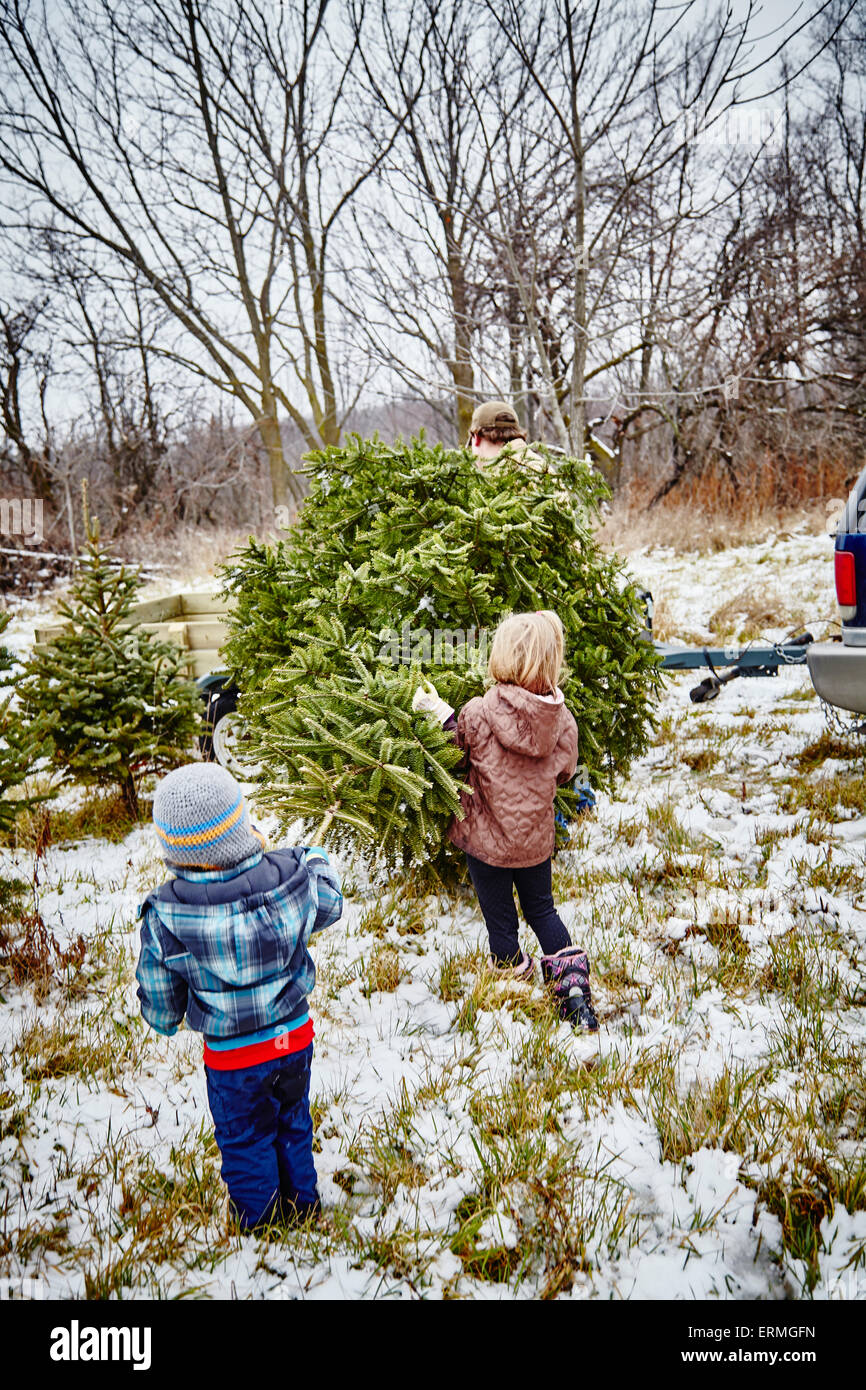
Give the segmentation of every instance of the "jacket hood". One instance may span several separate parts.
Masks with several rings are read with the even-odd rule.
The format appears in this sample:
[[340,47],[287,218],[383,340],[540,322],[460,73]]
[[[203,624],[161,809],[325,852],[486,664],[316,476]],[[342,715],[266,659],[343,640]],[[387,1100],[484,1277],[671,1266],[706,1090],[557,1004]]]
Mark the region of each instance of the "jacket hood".
[[225,881],[200,881],[180,875],[166,883],[146,900],[171,936],[200,963],[205,963],[208,976],[231,988],[247,988],[277,979],[292,967],[300,968],[304,942],[316,915],[308,877],[298,849],[266,853],[253,868]]
[[522,755],[537,758],[550,756],[556,746],[562,732],[566,708],[562,692],[557,688],[554,696],[540,696],[514,684],[499,684],[490,689],[483,698],[490,726],[497,739],[504,747]]

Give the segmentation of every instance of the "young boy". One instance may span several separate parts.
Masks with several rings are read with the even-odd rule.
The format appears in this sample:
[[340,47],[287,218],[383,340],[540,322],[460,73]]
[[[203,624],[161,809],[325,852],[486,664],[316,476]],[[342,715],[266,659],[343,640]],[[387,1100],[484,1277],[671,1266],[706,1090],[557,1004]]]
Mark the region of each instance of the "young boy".
[[204,1060],[209,1102],[232,1208],[243,1229],[252,1229],[274,1220],[300,1220],[321,1210],[313,1155],[309,1094],[313,1031],[306,1000],[315,983],[315,968],[306,946],[312,934],[335,922],[343,912],[340,882],[323,849],[298,847],[265,852],[263,837],[252,827],[241,787],[220,765],[194,763],[171,772],[158,784],[152,815],[165,860],[174,875],[141,904],[141,952],[136,973],[143,1017],[158,1033],[173,1035],[186,1014],[188,1026],[204,1034]]

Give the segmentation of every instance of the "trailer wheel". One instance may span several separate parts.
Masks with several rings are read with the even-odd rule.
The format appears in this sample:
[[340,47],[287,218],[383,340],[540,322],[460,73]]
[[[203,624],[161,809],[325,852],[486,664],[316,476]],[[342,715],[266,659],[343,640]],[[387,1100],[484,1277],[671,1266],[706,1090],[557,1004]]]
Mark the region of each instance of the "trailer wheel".
[[223,767],[242,780],[250,775],[250,769],[245,767],[239,755],[244,725],[236,711],[229,711],[215,725],[212,739],[214,758]]
[[217,729],[226,718],[235,714],[237,708],[238,690],[234,683],[227,686],[216,686],[210,691],[205,714],[206,732],[200,736],[199,745],[203,759],[207,761],[218,761],[223,765],[222,760],[219,756],[215,744],[224,745],[225,740],[221,734],[217,741]]

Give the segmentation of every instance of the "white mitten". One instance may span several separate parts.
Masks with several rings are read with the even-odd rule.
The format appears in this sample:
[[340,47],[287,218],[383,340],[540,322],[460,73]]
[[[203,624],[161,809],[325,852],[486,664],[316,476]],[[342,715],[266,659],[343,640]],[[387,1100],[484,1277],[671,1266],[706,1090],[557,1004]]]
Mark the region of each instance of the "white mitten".
[[412,702],[412,712],[419,712],[428,713],[434,716],[440,724],[444,724],[455,710],[441,698],[432,682],[425,679],[414,694]]

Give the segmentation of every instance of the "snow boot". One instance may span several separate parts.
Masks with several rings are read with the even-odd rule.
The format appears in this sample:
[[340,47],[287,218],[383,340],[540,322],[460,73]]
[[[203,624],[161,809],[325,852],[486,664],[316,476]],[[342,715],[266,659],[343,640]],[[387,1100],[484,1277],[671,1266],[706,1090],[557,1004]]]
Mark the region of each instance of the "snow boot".
[[592,1004],[589,982],[589,962],[585,952],[578,947],[570,946],[553,955],[541,957],[542,976],[545,982],[552,990],[561,1017],[570,1023],[573,1028],[591,1032],[597,1031],[598,1023]]
[[520,961],[513,965],[499,965],[490,957],[490,969],[496,975],[502,978],[509,979],[522,983],[531,983],[534,977],[535,963],[534,958],[522,951]]

